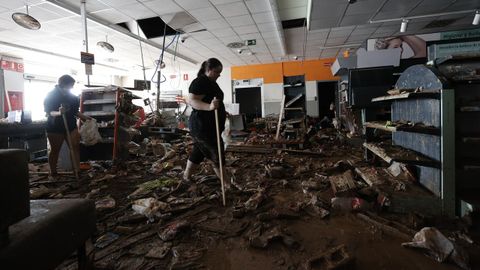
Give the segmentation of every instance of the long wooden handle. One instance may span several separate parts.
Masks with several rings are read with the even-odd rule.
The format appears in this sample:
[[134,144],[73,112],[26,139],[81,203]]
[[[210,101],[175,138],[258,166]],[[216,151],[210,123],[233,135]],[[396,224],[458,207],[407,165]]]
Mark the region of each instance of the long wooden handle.
[[219,126],[219,120],[218,111],[219,110],[215,109],[215,122],[216,126],[218,154],[219,162],[220,178],[221,182],[222,196],[223,202],[223,206],[226,206],[225,185],[224,184],[223,165],[222,155],[221,146],[221,137]]
[[79,178],[77,164],[76,157],[74,152],[73,145],[71,139],[70,132],[68,128],[68,125],[65,113],[62,113],[62,116],[66,132],[66,136],[69,149],[72,166],[75,176],[78,181]]

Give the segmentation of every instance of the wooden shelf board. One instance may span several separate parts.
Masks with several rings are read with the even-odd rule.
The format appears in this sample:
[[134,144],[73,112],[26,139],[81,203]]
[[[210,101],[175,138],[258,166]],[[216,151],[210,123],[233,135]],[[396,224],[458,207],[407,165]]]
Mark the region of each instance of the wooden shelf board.
[[439,168],[441,164],[439,161],[430,158],[415,151],[408,149],[395,145],[391,145],[372,143],[364,143],[363,146],[370,151],[381,158],[385,161],[390,164],[394,161],[402,163],[422,166]]
[[103,104],[115,104],[116,102],[116,100],[114,99],[92,99],[90,100],[85,100],[83,101],[83,105]]
[[416,125],[412,126],[404,124],[405,125],[388,126],[387,127],[386,122],[378,122],[372,121],[374,122],[366,122],[365,121],[364,126],[368,128],[373,128],[382,130],[390,132],[395,132],[400,131],[407,132],[420,133],[440,136],[441,134],[441,130],[440,128],[425,126]]
[[375,98],[372,99],[372,102],[388,101],[393,100],[397,100],[413,98],[433,98],[437,99],[440,98],[440,92],[438,91],[428,91],[423,92],[411,92],[392,95],[383,96]]

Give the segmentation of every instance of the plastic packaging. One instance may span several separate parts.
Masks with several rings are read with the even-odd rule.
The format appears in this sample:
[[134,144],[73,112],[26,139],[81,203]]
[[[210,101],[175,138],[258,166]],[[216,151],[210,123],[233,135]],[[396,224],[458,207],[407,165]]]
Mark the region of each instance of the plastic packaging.
[[83,143],[88,146],[94,145],[98,143],[102,140],[102,138],[98,130],[98,126],[97,123],[95,119],[91,119],[84,122],[79,131],[80,134],[82,139]]

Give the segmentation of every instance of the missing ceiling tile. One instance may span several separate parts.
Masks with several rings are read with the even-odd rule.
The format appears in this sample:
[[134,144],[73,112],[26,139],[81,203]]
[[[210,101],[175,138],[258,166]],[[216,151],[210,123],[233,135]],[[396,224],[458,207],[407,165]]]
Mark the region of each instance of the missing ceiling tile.
[[306,24],[306,18],[301,18],[297,19],[287,20],[282,21],[282,25],[283,29],[288,29],[293,28],[304,27]]
[[424,27],[425,29],[428,28],[434,28],[445,27],[453,23],[459,19],[445,19],[443,20],[436,20],[431,22]]

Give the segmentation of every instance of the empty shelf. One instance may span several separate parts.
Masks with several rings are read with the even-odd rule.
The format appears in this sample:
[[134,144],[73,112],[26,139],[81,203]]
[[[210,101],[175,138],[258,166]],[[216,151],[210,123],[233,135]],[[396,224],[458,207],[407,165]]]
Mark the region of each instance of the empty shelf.
[[99,104],[115,104],[116,102],[116,100],[114,99],[93,99],[91,100],[84,100],[83,103],[84,105]]
[[389,164],[393,161],[408,164],[423,166],[439,168],[441,164],[439,161],[430,158],[424,155],[412,150],[404,148],[400,146],[383,144],[369,143],[364,143],[363,146],[370,151],[381,158]]

